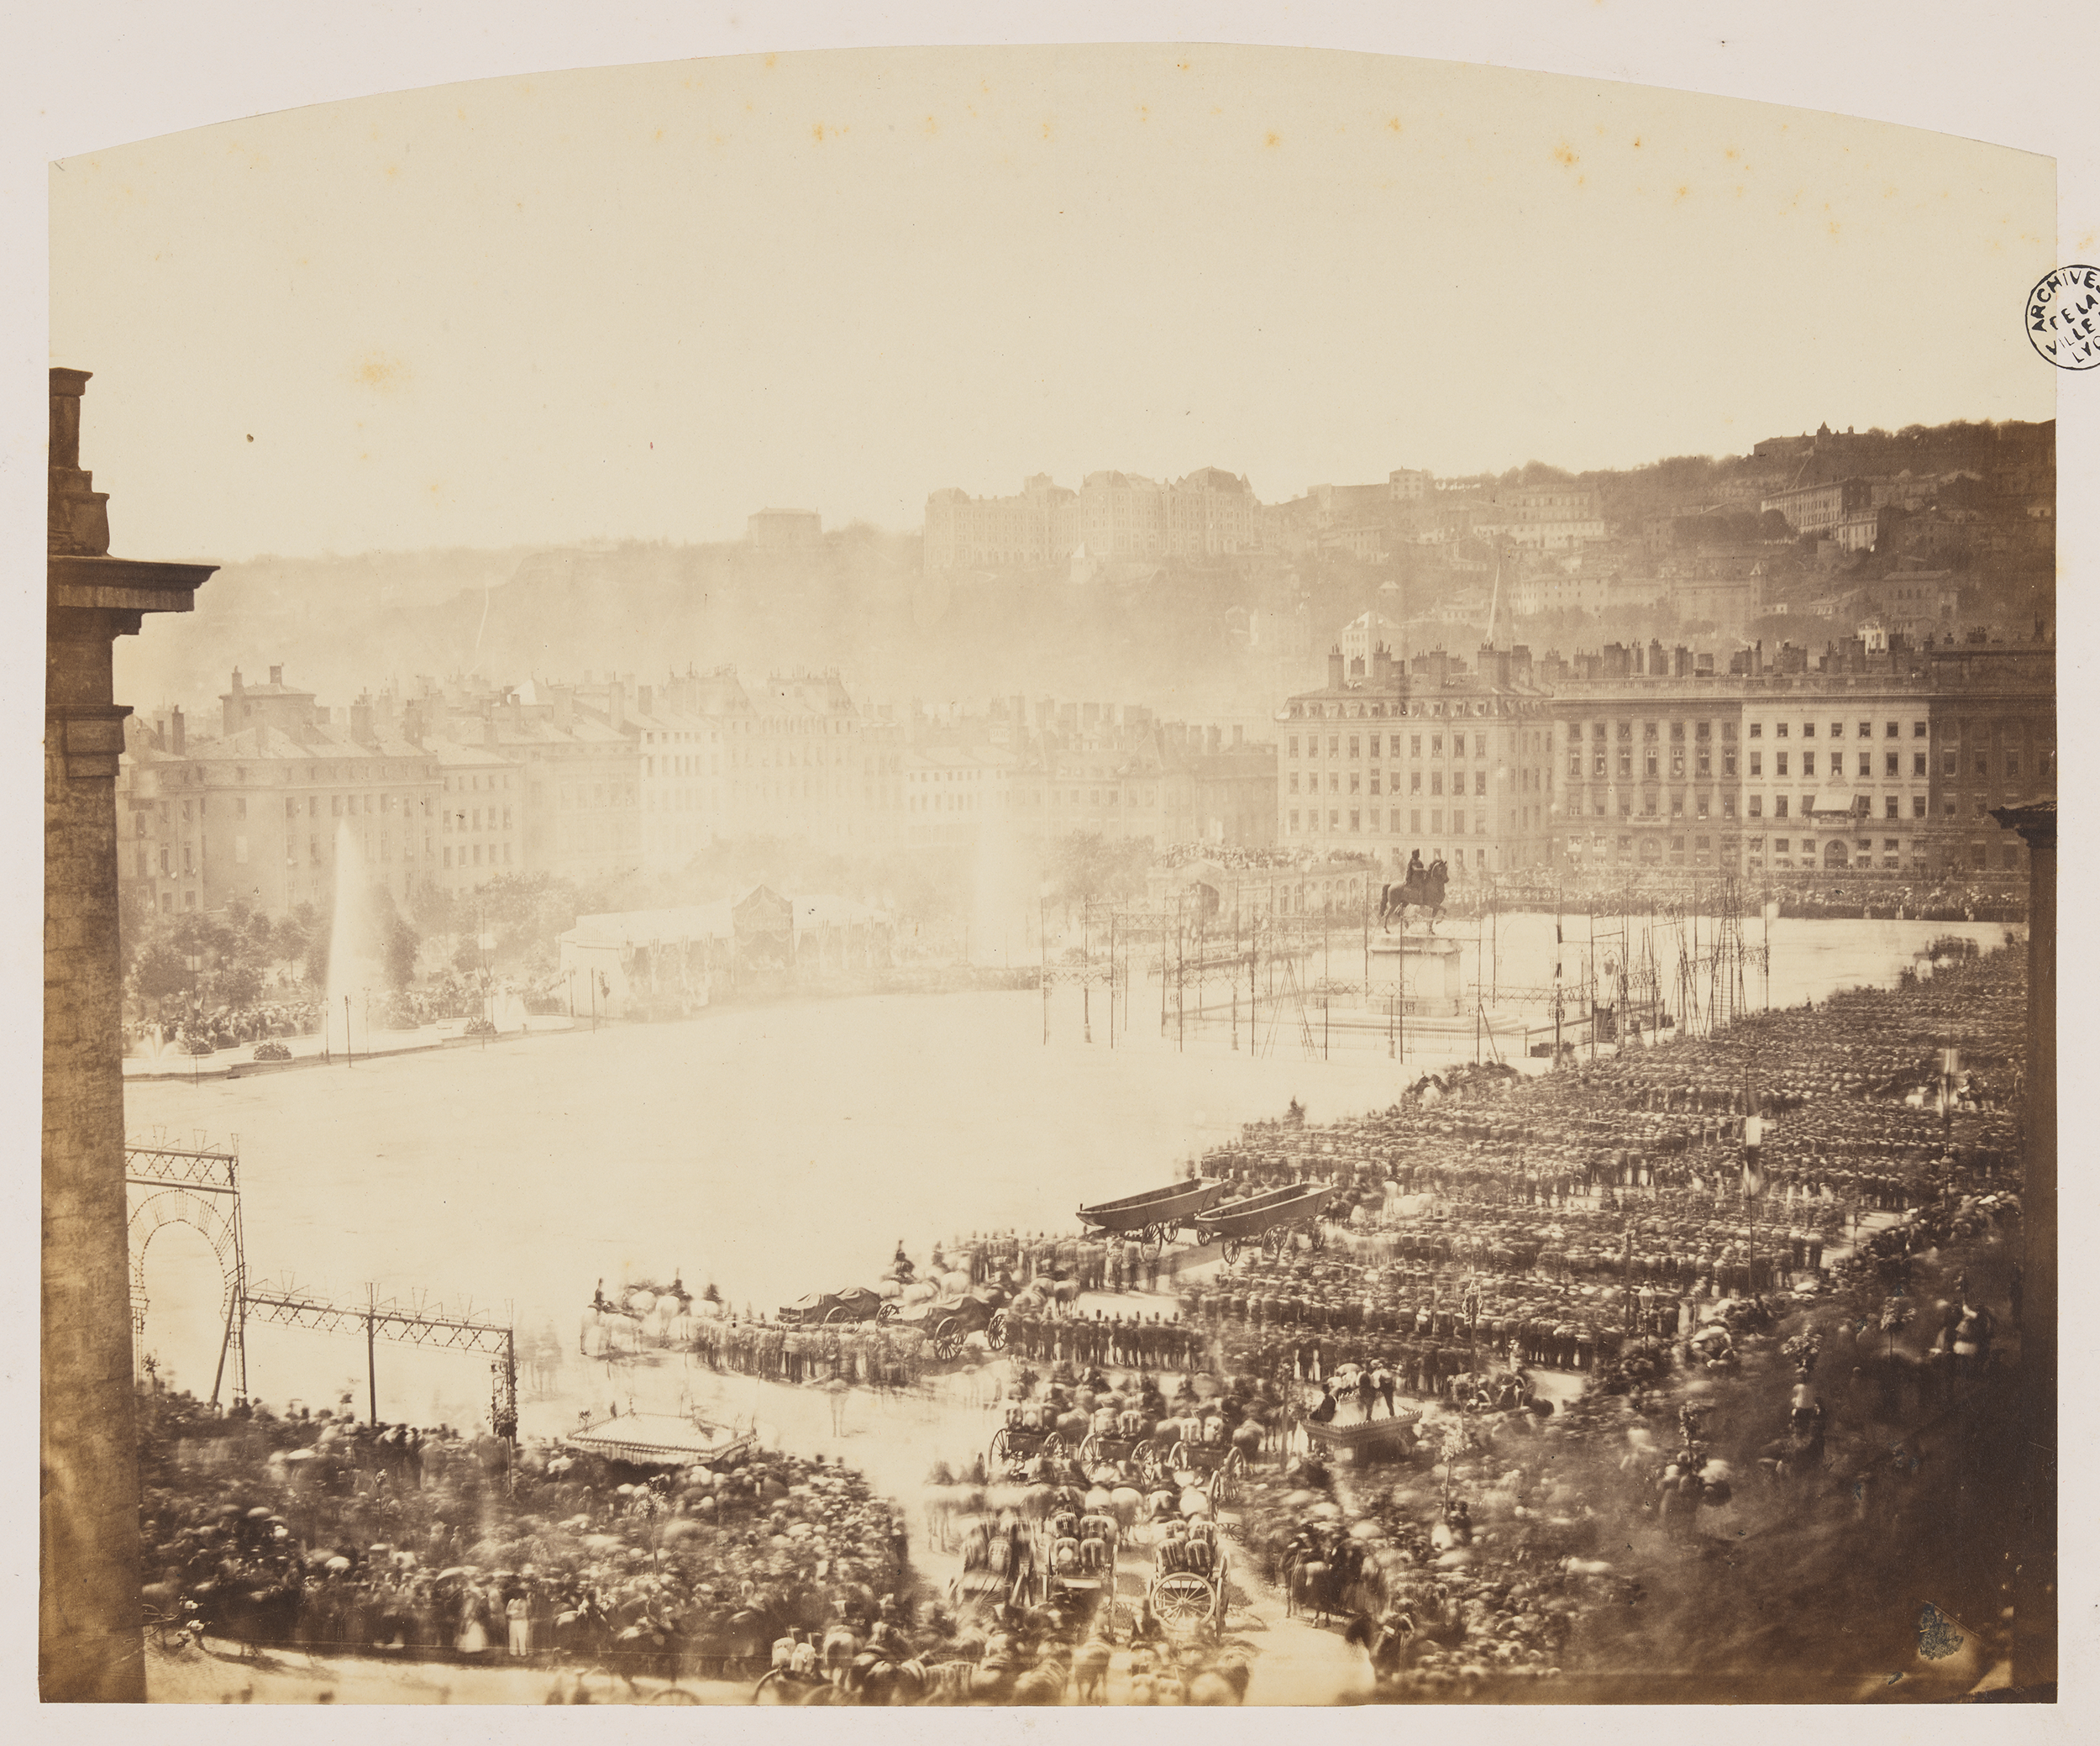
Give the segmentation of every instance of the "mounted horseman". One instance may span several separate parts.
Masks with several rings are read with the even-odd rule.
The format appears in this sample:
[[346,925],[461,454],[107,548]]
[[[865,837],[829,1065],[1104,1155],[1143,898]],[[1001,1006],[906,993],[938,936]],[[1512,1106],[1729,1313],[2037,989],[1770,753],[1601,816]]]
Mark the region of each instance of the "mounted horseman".
[[1442,912],[1448,879],[1447,865],[1440,855],[1425,867],[1418,848],[1412,852],[1404,883],[1383,885],[1378,913],[1381,928],[1389,932],[1394,920],[1398,918],[1404,928],[1405,912],[1411,907],[1426,911],[1431,928]]

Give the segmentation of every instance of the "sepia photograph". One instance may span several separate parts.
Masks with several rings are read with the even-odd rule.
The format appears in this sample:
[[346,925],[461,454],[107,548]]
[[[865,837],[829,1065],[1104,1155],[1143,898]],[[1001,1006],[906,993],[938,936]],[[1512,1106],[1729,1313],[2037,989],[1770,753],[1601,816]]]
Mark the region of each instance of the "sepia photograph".
[[1430,55],[1168,41],[796,48],[502,72],[127,134],[50,161],[38,1686],[45,1703],[930,1707],[2055,1703],[2057,1685],[2057,401],[2099,388],[2100,244],[2059,236],[2057,161],[2033,150],[1832,109]]

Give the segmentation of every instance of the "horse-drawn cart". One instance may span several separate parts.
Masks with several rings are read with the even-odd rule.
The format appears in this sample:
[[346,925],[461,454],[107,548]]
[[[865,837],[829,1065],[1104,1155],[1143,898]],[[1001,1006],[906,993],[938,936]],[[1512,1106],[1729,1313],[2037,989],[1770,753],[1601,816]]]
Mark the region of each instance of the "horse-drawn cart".
[[1131,1196],[1078,1209],[1080,1219],[1094,1230],[1137,1239],[1142,1255],[1153,1260],[1162,1253],[1167,1237],[1189,1227],[1224,1193],[1226,1185],[1220,1181],[1183,1181]]
[[1090,1477],[1103,1468],[1115,1468],[1119,1476],[1128,1473],[1149,1490],[1163,1484],[1168,1475],[1164,1454],[1149,1433],[1128,1435],[1089,1432],[1080,1440],[1077,1459]]
[[931,1302],[900,1313],[891,1311],[901,1325],[916,1329],[926,1337],[934,1358],[945,1363],[959,1356],[969,1335],[981,1332],[992,1351],[1003,1351],[1007,1344],[1008,1321],[1006,1311],[993,1295],[981,1288],[953,1302]]
[[806,1328],[824,1325],[854,1324],[895,1319],[898,1313],[897,1305],[868,1287],[853,1286],[839,1291],[810,1295],[780,1309],[779,1320],[785,1326]]
[[1226,1261],[1233,1262],[1248,1244],[1257,1243],[1272,1257],[1282,1254],[1295,1233],[1304,1231],[1315,1251],[1325,1246],[1320,1217],[1336,1191],[1330,1185],[1315,1184],[1278,1188],[1214,1205],[1194,1219],[1199,1242],[1221,1241]]
[[1170,1539],[1160,1546],[1148,1596],[1149,1608],[1168,1638],[1179,1643],[1207,1628],[1221,1628],[1225,1622],[1227,1561],[1224,1548],[1211,1533],[1197,1533],[1187,1538]]
[[1027,1422],[1018,1409],[1009,1412],[1009,1422],[995,1430],[990,1446],[989,1456],[993,1471],[1003,1473],[1016,1466],[1038,1459],[1052,1464],[1062,1462],[1073,1452],[1058,1430]]

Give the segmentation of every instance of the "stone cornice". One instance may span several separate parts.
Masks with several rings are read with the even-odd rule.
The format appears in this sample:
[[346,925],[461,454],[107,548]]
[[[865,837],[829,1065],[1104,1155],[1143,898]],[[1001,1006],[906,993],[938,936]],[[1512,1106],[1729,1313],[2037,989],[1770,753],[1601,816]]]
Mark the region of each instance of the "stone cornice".
[[162,563],[101,556],[51,555],[47,559],[48,605],[50,608],[128,612],[187,612],[193,609],[195,591],[218,569],[214,565]]

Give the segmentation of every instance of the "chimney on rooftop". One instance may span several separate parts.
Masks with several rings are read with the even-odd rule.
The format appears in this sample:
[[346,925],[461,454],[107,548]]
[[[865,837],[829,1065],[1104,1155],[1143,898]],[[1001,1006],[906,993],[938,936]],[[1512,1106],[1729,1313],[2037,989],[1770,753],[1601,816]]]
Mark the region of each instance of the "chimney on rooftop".
[[654,691],[652,686],[643,686],[637,688],[637,714],[646,717],[653,713]]
[[273,686],[280,686],[282,682],[282,665],[271,665],[269,668],[269,682]]
[[1235,723],[1232,728],[1232,746],[1235,750],[1240,749],[1243,744],[1243,728],[1242,724]]
[[361,698],[350,706],[350,734],[353,740],[360,744],[371,744],[374,740],[372,708],[368,698]]
[[626,719],[625,709],[626,686],[623,679],[615,677],[609,680],[607,688],[607,717],[609,724],[615,732],[623,731]]
[[186,752],[186,725],[183,712],[177,707],[171,711],[171,750],[175,755],[183,755]]
[[1344,688],[1344,666],[1342,655],[1338,643],[1331,645],[1327,658],[1327,689],[1331,691]]
[[418,749],[422,748],[424,737],[423,711],[420,701],[411,699],[404,707],[402,713],[401,737],[408,744]]

